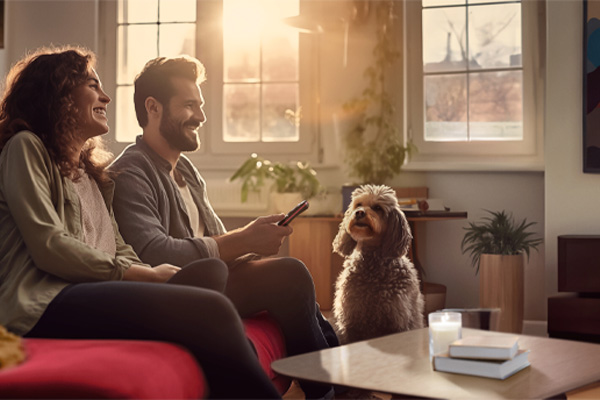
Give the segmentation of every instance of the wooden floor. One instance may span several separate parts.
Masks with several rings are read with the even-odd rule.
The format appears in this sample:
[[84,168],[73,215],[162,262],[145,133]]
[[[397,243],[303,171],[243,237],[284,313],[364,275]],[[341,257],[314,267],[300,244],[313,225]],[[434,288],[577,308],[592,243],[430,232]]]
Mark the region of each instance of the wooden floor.
[[304,393],[303,392],[296,381],[293,381],[291,386],[289,390],[283,395],[283,399],[290,399],[288,400],[297,399],[305,399]]

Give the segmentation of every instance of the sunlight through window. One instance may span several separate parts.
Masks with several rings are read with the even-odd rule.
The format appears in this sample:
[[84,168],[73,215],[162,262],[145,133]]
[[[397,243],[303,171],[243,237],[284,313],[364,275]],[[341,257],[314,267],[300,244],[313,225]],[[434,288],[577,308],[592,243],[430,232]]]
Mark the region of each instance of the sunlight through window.
[[299,140],[299,128],[296,119],[290,119],[289,114],[299,115],[299,41],[298,32],[283,23],[285,17],[299,15],[299,0],[223,0],[223,7],[223,141],[228,142],[293,142]]

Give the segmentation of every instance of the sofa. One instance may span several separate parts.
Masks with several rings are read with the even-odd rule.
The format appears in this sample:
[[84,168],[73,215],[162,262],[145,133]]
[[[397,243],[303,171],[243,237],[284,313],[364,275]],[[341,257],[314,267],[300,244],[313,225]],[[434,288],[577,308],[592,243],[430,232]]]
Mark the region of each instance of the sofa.
[[[16,366],[0,370],[0,398],[61,398],[94,399],[107,398],[130,399],[187,399],[207,397],[210,389],[205,381],[201,367],[187,350],[175,344],[155,341],[43,339],[28,338],[23,340],[27,360]],[[271,362],[285,356],[285,346],[279,326],[265,313],[243,320],[247,337],[255,347],[261,365],[282,395],[290,386],[290,379],[276,374],[270,368]]]

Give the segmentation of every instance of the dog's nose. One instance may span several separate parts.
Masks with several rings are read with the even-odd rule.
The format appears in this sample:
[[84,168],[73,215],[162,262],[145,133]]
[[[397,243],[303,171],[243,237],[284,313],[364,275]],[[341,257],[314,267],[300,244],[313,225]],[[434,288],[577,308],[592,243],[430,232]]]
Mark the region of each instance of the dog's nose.
[[360,219],[364,218],[366,214],[365,214],[364,210],[363,210],[360,209],[355,211],[355,219]]

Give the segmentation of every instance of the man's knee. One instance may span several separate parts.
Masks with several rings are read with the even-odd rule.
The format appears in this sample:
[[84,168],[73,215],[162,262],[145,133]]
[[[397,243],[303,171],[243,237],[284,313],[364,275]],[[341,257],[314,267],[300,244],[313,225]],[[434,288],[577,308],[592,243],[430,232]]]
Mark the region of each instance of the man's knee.
[[298,287],[304,287],[308,289],[313,289],[314,285],[312,277],[309,271],[304,263],[296,258],[288,257],[285,257],[277,259],[277,268],[280,273],[284,275],[287,281]]

